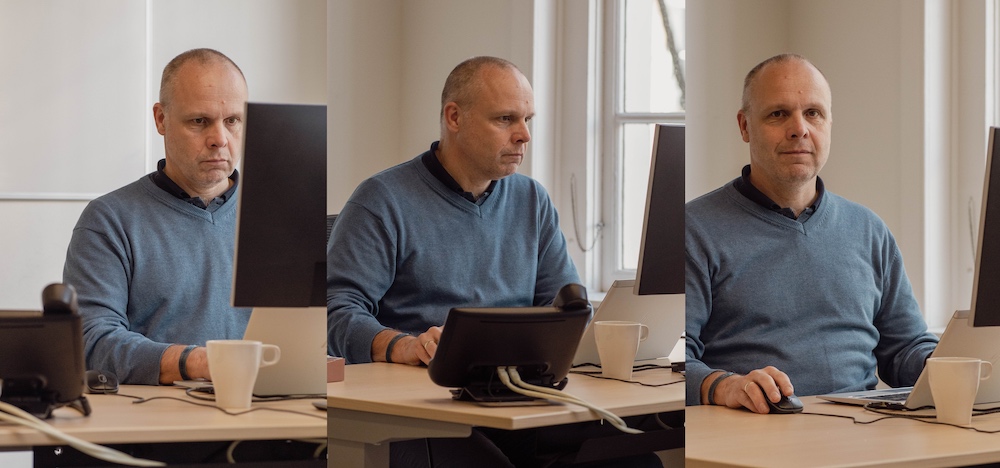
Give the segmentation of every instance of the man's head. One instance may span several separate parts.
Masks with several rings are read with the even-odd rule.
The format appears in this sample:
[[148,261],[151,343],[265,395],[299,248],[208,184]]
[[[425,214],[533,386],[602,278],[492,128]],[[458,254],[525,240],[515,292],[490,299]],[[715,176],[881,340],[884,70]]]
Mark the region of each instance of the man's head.
[[530,83],[514,64],[502,59],[493,57],[475,57],[462,62],[448,76],[442,94],[441,123],[441,151],[449,161],[442,161],[453,175],[462,184],[462,176],[480,185],[484,181],[496,180],[515,173],[523,158],[527,142],[531,139],[527,124],[534,115],[533,94]]
[[221,53],[210,49],[195,49],[183,53],[171,60],[164,69],[161,81],[160,100],[153,107],[154,119],[158,132],[164,136],[166,164],[164,170],[169,178],[191,195],[210,199],[224,192],[229,186],[229,179],[241,156],[242,137],[248,93],[245,78],[234,62]]
[[805,58],[790,53],[771,57],[755,67],[747,75],[744,84],[742,106],[737,116],[743,140],[749,143],[751,156],[751,181],[762,190],[786,191],[812,183],[828,159],[832,119],[831,89],[823,74]]

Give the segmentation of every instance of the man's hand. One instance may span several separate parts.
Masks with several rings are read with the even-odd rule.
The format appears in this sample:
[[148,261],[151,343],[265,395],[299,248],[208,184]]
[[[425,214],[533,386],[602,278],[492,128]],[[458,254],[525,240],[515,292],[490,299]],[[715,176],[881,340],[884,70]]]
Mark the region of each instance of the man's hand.
[[[720,382],[716,387],[713,400],[715,404],[735,408],[745,407],[756,413],[767,414],[770,410],[765,398],[775,403],[779,401],[782,395],[790,395],[794,394],[794,389],[787,375],[773,366],[768,366],[762,369],[753,370],[746,375],[733,375]],[[702,385],[703,404],[707,404],[707,392],[712,383],[721,376],[722,372],[717,372],[707,376]]]
[[[393,347],[391,357],[393,362],[413,365],[428,364],[435,354],[443,327],[431,327],[425,332],[415,337],[407,336],[398,340]],[[373,343],[373,360],[380,361],[385,361],[385,350],[391,339],[401,332],[394,330],[384,330],[377,335]]]

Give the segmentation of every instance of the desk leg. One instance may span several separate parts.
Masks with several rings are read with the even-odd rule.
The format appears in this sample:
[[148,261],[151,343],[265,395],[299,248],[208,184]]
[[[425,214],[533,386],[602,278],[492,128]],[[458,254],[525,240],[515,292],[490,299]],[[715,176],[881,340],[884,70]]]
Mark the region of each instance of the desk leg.
[[389,442],[425,438],[447,438],[470,437],[472,427],[469,425],[371,413],[333,408],[328,408],[329,465],[330,468],[389,468]]
[[330,439],[328,447],[328,468],[389,468],[389,444],[370,444],[334,439]]

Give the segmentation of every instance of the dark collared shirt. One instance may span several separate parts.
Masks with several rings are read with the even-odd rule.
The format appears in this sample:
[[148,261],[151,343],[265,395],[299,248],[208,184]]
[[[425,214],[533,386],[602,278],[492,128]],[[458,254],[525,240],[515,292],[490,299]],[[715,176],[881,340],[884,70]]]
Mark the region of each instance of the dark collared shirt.
[[[734,187],[743,195],[749,199],[762,206],[787,217],[791,219],[799,219],[790,208],[785,207],[781,207],[755,187],[750,183],[750,165],[748,164],[743,168],[742,177],[734,181]],[[817,195],[814,203],[805,209],[799,216],[806,215],[811,215],[819,206],[825,191],[824,185],[821,179],[817,177],[816,185]]]
[[426,168],[439,180],[449,188],[459,194],[472,203],[481,204],[494,191],[497,181],[493,180],[487,188],[478,199],[470,192],[465,191],[455,179],[451,176],[440,162],[435,154],[440,142],[436,141],[431,144],[430,150],[420,159]]
[[161,159],[157,165],[157,171],[149,175],[151,180],[160,188],[174,196],[204,210],[214,211],[221,206],[234,195],[238,184],[239,174],[236,169],[229,178],[233,181],[232,186],[222,194],[210,201],[207,206],[199,196],[192,197],[172,180],[164,173],[165,159]]

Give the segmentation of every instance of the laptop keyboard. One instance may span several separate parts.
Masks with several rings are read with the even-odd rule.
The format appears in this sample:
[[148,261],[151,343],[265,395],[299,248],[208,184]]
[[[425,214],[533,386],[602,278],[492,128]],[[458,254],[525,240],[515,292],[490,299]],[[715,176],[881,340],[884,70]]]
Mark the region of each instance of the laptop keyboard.
[[902,402],[906,401],[910,393],[909,390],[905,392],[893,393],[887,393],[875,395],[870,395],[865,397],[865,399],[870,400],[884,401],[897,402]]

